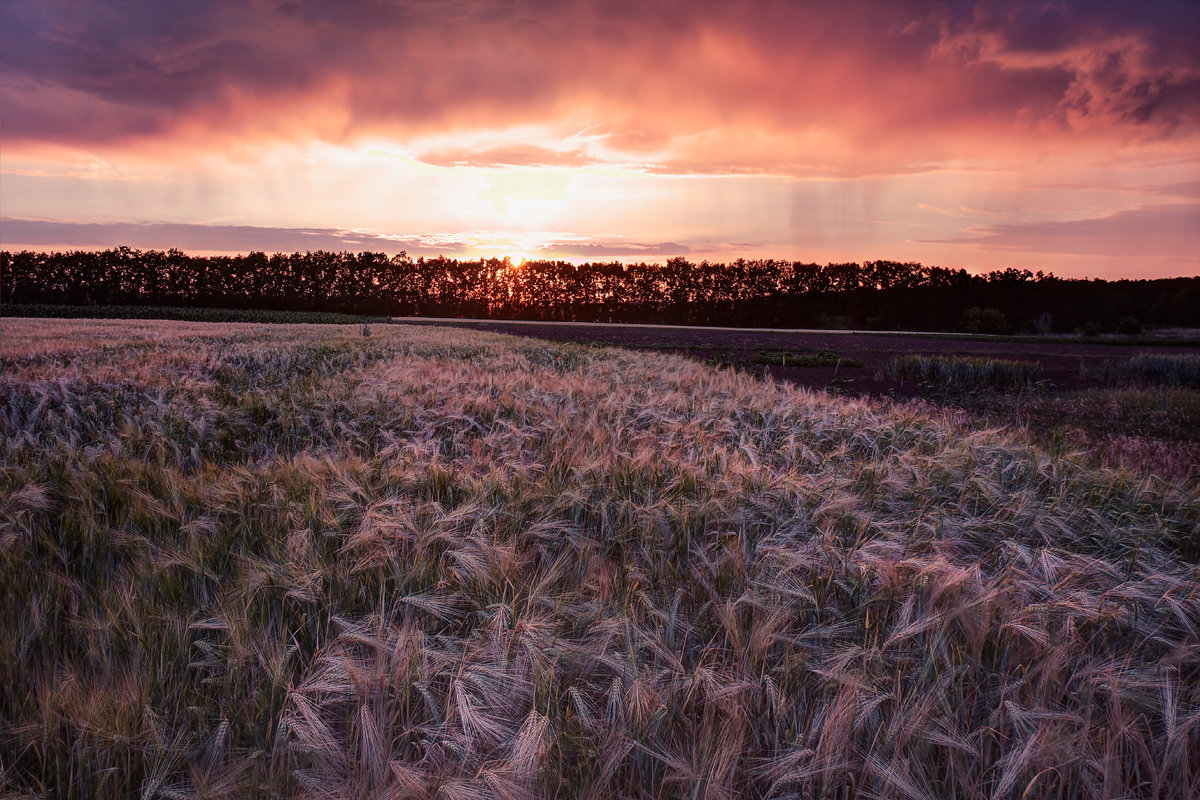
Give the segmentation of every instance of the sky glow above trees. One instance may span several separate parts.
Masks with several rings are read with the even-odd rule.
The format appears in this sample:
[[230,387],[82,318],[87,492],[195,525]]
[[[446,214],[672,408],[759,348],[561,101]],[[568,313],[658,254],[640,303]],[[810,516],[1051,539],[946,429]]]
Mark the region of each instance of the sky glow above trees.
[[431,255],[653,261],[778,257],[819,262],[901,258],[980,271],[1012,266],[1104,278],[1200,274],[1200,11],[1189,2],[1061,2],[635,3],[249,2],[200,4],[20,2],[0,1],[1,242],[6,249],[91,248],[121,244],[212,253],[328,249]]

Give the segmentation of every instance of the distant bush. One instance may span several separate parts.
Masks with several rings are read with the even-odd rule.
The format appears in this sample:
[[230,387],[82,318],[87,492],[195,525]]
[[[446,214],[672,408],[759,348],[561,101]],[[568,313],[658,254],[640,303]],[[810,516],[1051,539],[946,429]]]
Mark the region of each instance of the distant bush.
[[885,369],[888,376],[897,380],[910,380],[957,388],[988,388],[1003,389],[1028,387],[1036,383],[1041,377],[1041,368],[1038,363],[984,358],[955,358],[935,356],[909,355],[891,360]]
[[1187,388],[1200,388],[1200,354],[1156,354],[1144,353],[1119,361],[1106,361],[1098,366],[1084,366],[1081,370],[1083,377],[1112,385],[1135,384]]
[[97,305],[5,304],[0,312],[0,316],[33,318],[173,320],[199,322],[298,323],[323,324],[361,324],[370,318],[364,316],[327,312],[302,311],[254,310],[153,306]]
[[1006,334],[1011,330],[1006,315],[1001,311],[995,308],[981,308],[976,306],[967,309],[961,316],[959,326],[962,331],[970,333],[991,334]]
[[1135,317],[1131,316],[1126,316],[1119,321],[1117,327],[1119,332],[1125,335],[1133,336],[1141,334],[1143,329],[1141,322]]
[[817,317],[817,327],[821,329],[830,330],[848,330],[853,328],[853,321],[851,317],[844,315],[833,315],[822,312]]

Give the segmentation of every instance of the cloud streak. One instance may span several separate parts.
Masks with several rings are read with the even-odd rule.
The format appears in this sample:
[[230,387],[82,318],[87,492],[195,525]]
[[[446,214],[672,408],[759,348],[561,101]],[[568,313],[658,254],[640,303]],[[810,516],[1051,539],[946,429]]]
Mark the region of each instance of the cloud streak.
[[968,236],[923,241],[932,244],[954,244],[999,250],[1082,255],[1196,259],[1198,242],[1196,231],[1200,229],[1200,205],[1186,202],[1139,207],[1101,216],[1073,220],[1012,223],[990,225],[971,230]]
[[431,251],[420,238],[398,239],[370,233],[318,228],[284,228],[241,225],[211,225],[159,222],[82,222],[12,218],[4,218],[0,223],[0,229],[5,249],[12,250],[24,246],[42,248],[48,245],[70,249],[128,246],[145,249],[161,249],[178,248],[189,251],[212,252],[239,252],[256,251],[289,252],[297,250],[385,250],[398,251],[406,247]]
[[[235,225],[212,225],[158,222],[78,222],[59,220],[0,218],[4,249],[12,251],[27,247],[33,249],[86,249],[128,246],[140,249],[179,249],[202,253],[325,251],[380,252],[395,254],[403,251],[414,257],[444,255],[450,257],[476,258],[482,255],[506,255],[521,247],[508,233],[477,232],[471,235],[449,234],[392,234],[324,228],[300,228]],[[636,242],[617,237],[552,236],[529,247],[530,258],[594,259],[609,258],[657,258],[692,253],[694,247],[676,242]]]
[[488,168],[527,167],[579,167],[598,163],[598,159],[589,156],[582,150],[561,151],[530,145],[512,145],[478,150],[467,148],[446,148],[425,152],[416,159],[428,165],[450,168],[455,167]]

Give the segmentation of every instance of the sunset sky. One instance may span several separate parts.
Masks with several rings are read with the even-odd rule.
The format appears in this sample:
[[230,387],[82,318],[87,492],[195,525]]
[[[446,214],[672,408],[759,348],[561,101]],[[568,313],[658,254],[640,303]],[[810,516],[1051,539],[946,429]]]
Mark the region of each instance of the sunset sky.
[[1013,266],[1065,275],[1114,278],[1200,275],[1200,2],[842,0],[838,2],[555,2],[238,0],[234,2],[0,0],[0,243],[6,250],[131,246],[203,253],[324,249],[453,256],[655,261],[776,257],[807,261],[911,260],[978,271]]

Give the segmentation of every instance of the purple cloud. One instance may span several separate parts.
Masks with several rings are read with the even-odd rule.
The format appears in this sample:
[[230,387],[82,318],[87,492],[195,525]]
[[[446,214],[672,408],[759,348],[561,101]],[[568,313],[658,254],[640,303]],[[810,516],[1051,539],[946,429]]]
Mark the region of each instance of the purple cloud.
[[1173,203],[1160,205],[1142,206],[1108,215],[1075,220],[996,224],[982,227],[963,237],[934,240],[921,240],[921,243],[967,245],[999,250],[1103,256],[1143,256],[1148,258],[1171,257],[1195,259],[1200,247],[1200,203]]
[[62,248],[79,249],[127,246],[142,249],[161,249],[178,248],[189,251],[220,252],[247,252],[252,251],[285,252],[316,250],[339,251],[382,251],[393,253],[405,250],[414,255],[448,253],[465,248],[465,242],[451,238],[441,241],[425,237],[390,237],[377,234],[321,228],[284,228],[235,225],[211,225],[157,222],[82,222],[5,218],[0,223],[0,239],[5,250]]

